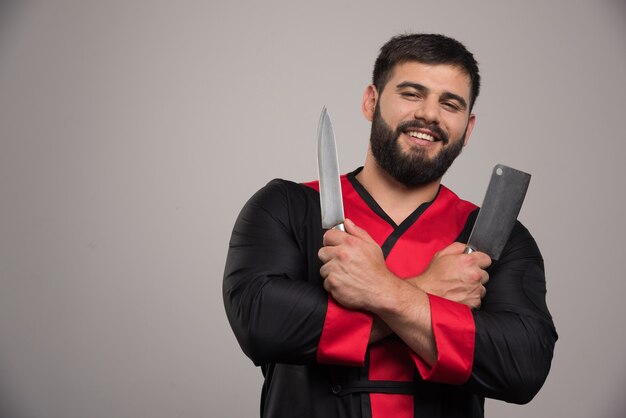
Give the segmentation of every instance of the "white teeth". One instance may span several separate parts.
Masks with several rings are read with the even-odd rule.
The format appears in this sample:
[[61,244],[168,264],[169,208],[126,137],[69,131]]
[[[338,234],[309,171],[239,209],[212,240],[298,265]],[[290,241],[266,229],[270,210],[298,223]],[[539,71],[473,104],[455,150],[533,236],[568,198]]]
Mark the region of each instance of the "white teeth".
[[414,137],[420,139],[426,140],[432,142],[436,139],[432,136],[422,132],[409,131],[408,134],[409,136]]

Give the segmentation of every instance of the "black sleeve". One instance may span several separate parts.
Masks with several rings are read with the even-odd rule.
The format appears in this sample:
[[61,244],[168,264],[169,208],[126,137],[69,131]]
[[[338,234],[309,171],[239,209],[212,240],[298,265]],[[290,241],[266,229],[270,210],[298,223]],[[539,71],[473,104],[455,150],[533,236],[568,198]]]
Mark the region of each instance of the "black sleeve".
[[490,279],[486,286],[487,292],[480,310],[473,311],[476,329],[474,358],[472,374],[465,386],[473,393],[514,403],[528,403],[542,387],[549,371],[557,335],[553,322],[545,301],[546,289],[543,260],[535,241],[526,228],[518,222],[515,227],[499,261],[494,263],[489,271]]
[[321,224],[318,229],[310,220],[315,214],[315,191],[305,186],[281,180],[274,180],[258,192],[247,202],[236,221],[231,238],[226,262],[223,285],[223,296],[228,320],[243,351],[257,365],[274,362],[303,364],[314,362],[327,308],[327,294],[322,286],[319,271],[321,264],[317,258],[317,252],[322,242]]

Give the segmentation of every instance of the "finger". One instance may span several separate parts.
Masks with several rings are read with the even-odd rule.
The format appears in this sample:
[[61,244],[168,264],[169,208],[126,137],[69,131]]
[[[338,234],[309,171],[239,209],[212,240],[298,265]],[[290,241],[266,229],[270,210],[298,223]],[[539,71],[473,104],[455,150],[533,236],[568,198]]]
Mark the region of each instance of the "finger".
[[476,251],[471,254],[473,255],[477,265],[482,269],[485,269],[491,265],[491,257],[490,257],[486,254],[479,251]]
[[480,296],[481,300],[486,296],[486,292],[487,292],[485,287],[483,286],[481,286],[480,292]]
[[329,229],[324,233],[323,238],[323,242],[324,246],[335,246],[341,244],[345,238],[346,233],[337,229]]
[[481,305],[482,299],[480,298],[476,299],[472,298],[468,303],[468,305],[470,308],[471,309],[479,309]]
[[329,273],[329,269],[327,264],[324,264],[320,269],[320,275],[325,279],[328,277]]
[[318,258],[325,264],[326,264],[336,258],[339,252],[338,247],[334,246],[326,246],[321,248],[318,252]]
[[327,263],[331,258],[330,254],[329,253],[329,247],[322,247],[318,252],[318,257],[322,262],[323,263]]
[[351,220],[346,218],[344,224],[346,228],[346,232],[350,234],[370,242],[375,242],[368,233],[367,231],[359,227]]
[[462,243],[458,242],[454,242],[437,253],[441,256],[448,255],[461,254],[464,252],[466,245]]
[[483,271],[483,274],[481,275],[480,284],[484,286],[489,280],[489,274],[485,271]]

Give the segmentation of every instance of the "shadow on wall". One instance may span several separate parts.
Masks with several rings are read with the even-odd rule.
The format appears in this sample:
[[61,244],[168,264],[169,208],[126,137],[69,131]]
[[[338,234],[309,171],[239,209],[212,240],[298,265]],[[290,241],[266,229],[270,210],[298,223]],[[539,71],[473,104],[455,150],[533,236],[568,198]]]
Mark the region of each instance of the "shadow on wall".
[[611,0],[611,4],[616,8],[616,13],[621,13],[622,17],[626,17],[626,1],[624,0]]
[[[15,401],[12,398],[13,391],[8,381],[7,381],[5,373],[2,373],[2,376],[0,376],[0,417],[10,417],[21,418],[25,416],[16,409]],[[7,367],[3,367],[1,359],[3,354],[4,353],[0,352],[0,370],[4,371]]]
[[[623,393],[626,386],[626,373],[622,372],[622,383],[611,389],[613,393],[611,399],[604,406],[603,411],[596,416],[600,417],[626,417],[626,398]],[[626,11],[626,7],[622,10]],[[619,382],[619,379],[615,380]]]
[[[16,11],[18,3],[21,3],[17,0],[0,0],[0,28],[6,28],[10,22]],[[21,2],[23,6],[27,1],[25,2]]]
[[[19,17],[19,12],[25,8],[28,5],[29,1],[9,0],[0,0],[0,57],[2,57],[2,52],[6,43],[10,40],[12,28],[16,25]],[[3,62],[0,58],[0,62]]]

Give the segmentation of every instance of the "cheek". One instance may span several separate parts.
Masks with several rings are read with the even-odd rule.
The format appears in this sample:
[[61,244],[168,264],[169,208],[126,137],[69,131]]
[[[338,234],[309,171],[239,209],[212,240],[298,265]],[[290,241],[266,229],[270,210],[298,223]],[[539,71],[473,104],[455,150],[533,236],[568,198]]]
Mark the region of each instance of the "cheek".
[[461,137],[465,132],[468,125],[468,120],[464,117],[452,117],[444,119],[444,128],[448,131],[450,135],[456,138]]
[[403,103],[391,103],[381,109],[381,115],[388,125],[395,129],[400,122],[411,119],[413,114],[413,112],[410,107]]

